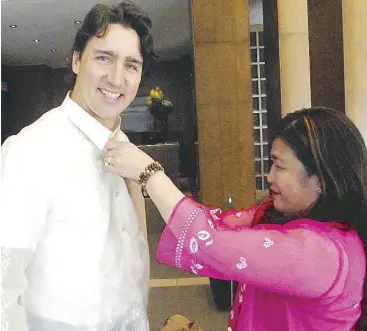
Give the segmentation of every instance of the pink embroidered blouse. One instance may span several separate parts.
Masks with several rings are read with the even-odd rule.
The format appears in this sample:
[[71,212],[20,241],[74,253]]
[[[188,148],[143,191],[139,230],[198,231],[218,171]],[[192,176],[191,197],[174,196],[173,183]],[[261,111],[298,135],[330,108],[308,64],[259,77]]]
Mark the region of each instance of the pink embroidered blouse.
[[157,257],[158,261],[202,276],[235,281],[239,283],[237,293],[229,318],[229,330],[245,331],[285,331],[289,330],[306,331],[348,331],[352,330],[361,313],[361,302],[363,295],[364,277],[366,270],[366,256],[361,239],[355,231],[348,231],[340,227],[340,223],[320,222],[309,219],[298,219],[282,225],[276,224],[261,224],[251,227],[258,206],[238,211],[224,211],[219,208],[203,206],[188,198],[183,198],[176,206],[164,231],[159,244]]

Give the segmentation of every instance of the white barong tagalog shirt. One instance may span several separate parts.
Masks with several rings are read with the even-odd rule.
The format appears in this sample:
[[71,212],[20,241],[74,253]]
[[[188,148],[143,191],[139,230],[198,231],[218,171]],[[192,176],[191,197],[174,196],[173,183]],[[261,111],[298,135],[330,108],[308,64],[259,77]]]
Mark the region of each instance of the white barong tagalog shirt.
[[[0,236],[2,248],[2,330],[15,331],[35,330],[128,331],[147,331],[149,327],[146,314],[149,276],[149,260],[144,221],[138,220],[137,204],[143,201],[138,187],[115,174],[106,173],[103,169],[102,150],[111,135],[109,131],[67,96],[62,105],[48,112],[33,124],[25,128],[17,135],[8,138],[2,147],[1,220]],[[118,140],[128,140],[121,131],[117,130]]]

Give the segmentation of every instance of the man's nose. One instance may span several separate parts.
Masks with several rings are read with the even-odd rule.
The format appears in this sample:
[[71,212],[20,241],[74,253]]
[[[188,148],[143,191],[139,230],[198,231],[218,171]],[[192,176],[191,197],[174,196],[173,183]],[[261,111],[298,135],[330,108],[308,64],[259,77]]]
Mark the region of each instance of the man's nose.
[[122,87],[124,80],[124,69],[123,65],[119,63],[115,63],[115,64],[111,66],[109,74],[109,83],[115,87],[118,88]]

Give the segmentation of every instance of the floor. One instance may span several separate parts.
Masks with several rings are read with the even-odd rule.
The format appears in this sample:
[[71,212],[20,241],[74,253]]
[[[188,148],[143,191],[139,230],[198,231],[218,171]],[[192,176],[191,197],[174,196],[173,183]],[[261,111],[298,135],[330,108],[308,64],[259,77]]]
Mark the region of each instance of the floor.
[[228,312],[218,312],[214,305],[212,294],[208,279],[183,272],[179,270],[156,262],[156,252],[157,246],[164,223],[153,203],[148,199],[146,199],[146,206],[148,229],[148,239],[150,247],[151,269],[151,283],[149,311],[150,331],[160,331],[166,319],[172,315],[177,314],[181,314],[200,325],[206,331],[225,331],[227,327]]

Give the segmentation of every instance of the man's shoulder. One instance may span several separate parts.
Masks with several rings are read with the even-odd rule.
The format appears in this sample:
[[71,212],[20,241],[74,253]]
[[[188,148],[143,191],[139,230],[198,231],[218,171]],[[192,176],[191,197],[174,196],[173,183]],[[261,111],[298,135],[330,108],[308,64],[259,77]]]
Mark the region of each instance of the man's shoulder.
[[65,129],[68,121],[68,118],[61,106],[58,106],[46,112],[39,118],[37,120],[21,129],[20,132],[7,138],[1,148],[7,150],[11,148],[12,150],[27,154],[32,153],[46,147],[50,142],[56,138],[58,139],[62,139],[62,133]]
[[18,134],[34,134],[41,129],[47,131],[53,130],[58,128],[60,123],[61,125],[64,120],[67,120],[67,116],[64,107],[61,105],[47,111],[40,117],[32,123],[22,129]]
[[47,111],[43,114],[36,120],[32,123],[22,128],[16,136],[20,139],[26,139],[26,140],[34,138],[41,137],[46,134],[50,134],[54,131],[62,127],[63,122],[66,122],[67,116],[64,111],[63,107],[61,105],[59,106]]

